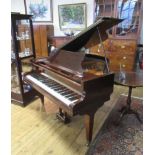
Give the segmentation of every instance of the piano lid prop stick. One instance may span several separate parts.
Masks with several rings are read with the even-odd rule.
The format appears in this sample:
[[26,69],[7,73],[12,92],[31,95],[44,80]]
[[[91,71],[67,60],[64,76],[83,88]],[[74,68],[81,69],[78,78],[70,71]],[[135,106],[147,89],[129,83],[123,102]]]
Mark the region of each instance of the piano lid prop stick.
[[106,53],[103,46],[103,43],[100,32],[98,27],[97,26],[98,35],[99,33],[100,44],[105,56],[105,60],[108,73],[110,72],[108,64],[107,59]]

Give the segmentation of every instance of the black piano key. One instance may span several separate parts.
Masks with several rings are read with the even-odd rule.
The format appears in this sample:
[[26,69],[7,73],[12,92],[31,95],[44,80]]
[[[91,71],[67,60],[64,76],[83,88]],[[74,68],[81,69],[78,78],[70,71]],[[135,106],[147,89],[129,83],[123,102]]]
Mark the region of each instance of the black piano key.
[[45,84],[46,83],[50,83],[52,81],[49,79],[44,79]]
[[55,85],[53,83],[49,83],[45,85],[49,86],[48,87]]
[[60,94],[65,92],[67,89],[61,89],[57,92],[59,93],[60,93]]
[[80,98],[78,96],[74,96],[68,99],[71,101],[78,99]]
[[56,93],[60,93],[59,94],[63,92],[65,92],[60,89],[56,91],[58,92]]
[[61,85],[59,86],[61,86],[61,90],[65,90],[67,88]]
[[53,90],[57,91],[62,89],[61,88],[60,86],[58,87],[53,88]]
[[63,96],[64,95],[67,93],[63,90],[61,91],[62,90],[58,91],[59,94]]
[[74,93],[73,92],[72,96],[68,97],[68,99],[72,98],[73,97],[77,97],[78,95]]
[[50,81],[49,84],[58,84],[54,81]]
[[66,95],[63,96],[68,99],[68,98],[73,96],[74,94],[75,93],[70,93]]
[[52,90],[54,90],[54,91],[58,93],[58,91],[61,89],[57,88],[56,88]]
[[53,88],[59,86],[55,83],[53,84],[47,84],[47,86],[50,86],[48,87]]
[[77,100],[79,97],[80,96],[73,91],[69,89],[64,86],[63,86],[57,82],[53,80],[48,78],[49,77],[44,77],[46,76],[39,74],[34,74],[36,73],[32,74],[32,76],[41,82],[55,91],[66,98],[71,101]]
[[68,89],[68,93],[71,93],[69,94],[73,93],[74,93],[74,92]]
[[50,88],[55,89],[57,89],[61,87],[58,85],[54,85],[54,86]]
[[67,95],[68,93],[68,91],[66,91],[62,93],[59,93],[63,96]]
[[48,86],[49,82],[45,81],[42,81],[42,83]]
[[64,92],[65,94],[62,93],[62,95],[68,94],[72,94],[70,93],[74,92],[66,88],[66,91]]

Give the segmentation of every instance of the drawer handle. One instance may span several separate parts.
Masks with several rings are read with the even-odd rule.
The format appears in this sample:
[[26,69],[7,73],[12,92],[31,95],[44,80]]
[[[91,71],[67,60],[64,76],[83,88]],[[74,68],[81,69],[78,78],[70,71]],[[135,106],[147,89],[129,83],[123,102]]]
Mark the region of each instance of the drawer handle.
[[124,49],[125,47],[125,45],[122,45],[121,48]]
[[124,61],[127,57],[125,56],[123,57]]

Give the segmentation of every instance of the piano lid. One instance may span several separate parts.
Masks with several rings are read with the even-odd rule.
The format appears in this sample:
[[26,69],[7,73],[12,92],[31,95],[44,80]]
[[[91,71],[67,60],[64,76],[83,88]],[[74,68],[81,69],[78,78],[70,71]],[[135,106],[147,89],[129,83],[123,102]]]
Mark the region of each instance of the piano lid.
[[[83,52],[82,53],[79,49],[86,46],[92,39],[93,45],[101,43],[98,41],[101,41],[100,40],[98,32],[98,29],[102,40],[102,41],[106,40],[108,36],[107,35],[106,30],[107,30],[113,26],[123,21],[122,19],[110,18],[101,18],[95,23],[88,27],[88,28],[77,35],[70,41],[59,48],[52,52],[51,52],[49,57],[45,59],[39,60],[42,63],[51,67],[53,67],[62,71],[64,71],[67,73],[69,73],[75,77],[76,76],[82,78],[86,75],[88,70],[87,66],[91,66],[90,67],[99,65],[97,64],[104,61],[102,59],[97,58],[93,59],[89,57]],[[95,72],[92,68],[91,71],[91,72]]]
[[92,40],[93,40],[93,45],[91,44],[93,46],[97,44],[99,44],[99,38],[97,28],[98,27],[101,34],[102,40],[103,41],[107,39],[108,37],[106,33],[106,29],[107,30],[114,26],[123,21],[122,19],[111,18],[107,18],[103,17],[104,18],[100,18],[98,21],[91,25],[89,27],[82,31],[78,34],[71,40],[65,44],[59,47],[59,49],[67,50],[69,51],[73,51],[75,52],[82,48],[83,46],[87,46],[85,45]]
[[44,66],[49,69],[53,70],[54,68],[55,72],[62,74],[67,77],[76,81],[81,82],[81,80],[88,80],[96,78],[99,76],[103,76],[103,72],[105,69],[105,59],[104,57],[88,54],[83,53],[85,52],[75,52],[63,50],[61,50],[57,56],[52,60],[52,62],[45,58],[41,59],[38,59],[40,60],[36,62]]

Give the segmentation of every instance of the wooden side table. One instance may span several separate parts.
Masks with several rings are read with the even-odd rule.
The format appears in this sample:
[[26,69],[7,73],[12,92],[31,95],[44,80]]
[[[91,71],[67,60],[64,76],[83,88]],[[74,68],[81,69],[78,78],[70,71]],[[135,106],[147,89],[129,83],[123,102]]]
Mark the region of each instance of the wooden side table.
[[120,72],[115,74],[115,83],[123,86],[127,86],[129,88],[127,100],[127,104],[121,108],[120,112],[121,112],[120,118],[119,119],[117,123],[119,124],[119,123],[122,119],[124,115],[129,114],[134,114],[136,116],[140,123],[142,123],[142,121],[139,116],[139,115],[135,110],[131,109],[131,99],[132,89],[138,87],[142,87],[143,85],[143,73],[141,72],[124,72],[120,73]]

